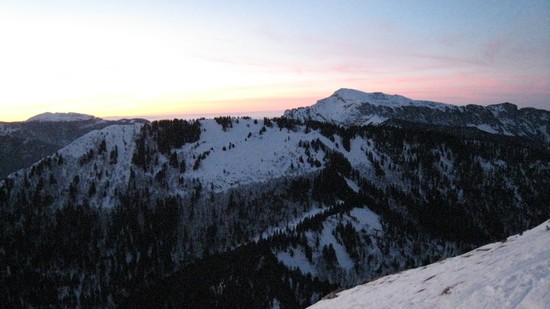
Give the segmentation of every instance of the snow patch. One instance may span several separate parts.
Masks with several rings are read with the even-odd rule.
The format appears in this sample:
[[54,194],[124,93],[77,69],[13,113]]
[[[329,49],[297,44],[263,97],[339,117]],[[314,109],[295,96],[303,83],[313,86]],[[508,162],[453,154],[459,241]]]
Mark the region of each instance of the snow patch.
[[466,126],[474,127],[482,131],[493,134],[498,134],[501,132],[499,132],[494,128],[493,127],[486,124],[480,124],[476,125],[470,124]]
[[354,267],[354,263],[347,252],[344,246],[338,242],[338,241],[335,237],[333,232],[340,221],[333,216],[323,223],[323,229],[320,240],[321,247],[328,246],[332,245],[336,254],[337,262],[340,267],[344,269],[349,270]]
[[360,190],[359,186],[352,180],[348,178],[344,177],[345,180],[349,188],[355,192],[356,193],[358,193]]
[[315,273],[314,267],[309,261],[302,250],[298,249],[292,249],[292,254],[288,252],[284,251],[280,252],[276,254],[277,259],[286,266],[291,269],[299,269],[302,274],[309,274],[314,275]]
[[364,208],[354,208],[350,213],[351,221],[355,229],[359,231],[364,228],[371,232],[376,232],[374,231],[382,232],[382,226],[380,222],[380,217],[375,213],[365,206]]

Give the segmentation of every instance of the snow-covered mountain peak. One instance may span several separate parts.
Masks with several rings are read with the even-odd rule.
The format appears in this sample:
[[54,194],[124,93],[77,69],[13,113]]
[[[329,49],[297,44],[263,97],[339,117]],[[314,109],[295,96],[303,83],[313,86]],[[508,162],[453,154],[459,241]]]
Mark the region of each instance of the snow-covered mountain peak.
[[283,117],[304,121],[311,121],[326,122],[345,127],[353,126],[389,124],[398,126],[401,122],[458,127],[473,127],[489,133],[502,135],[527,137],[548,144],[550,140],[550,127],[548,123],[550,119],[550,112],[531,108],[524,108],[520,109],[512,103],[505,103],[485,106],[475,105],[458,106],[423,100],[415,100],[399,95],[391,95],[380,92],[367,93],[356,90],[341,88],[328,97],[308,107],[303,107],[285,111]]
[[44,122],[61,122],[82,121],[95,119],[99,119],[91,115],[76,113],[72,112],[66,113],[56,113],[46,112],[41,114],[34,116],[28,119],[27,122],[35,121]]
[[368,93],[352,89],[341,88],[332,94],[330,97],[320,100],[315,104],[309,107],[304,107],[285,111],[284,117],[302,120],[315,120],[323,122],[329,122],[345,126],[352,125],[358,125],[379,124],[391,118],[391,114],[397,110],[401,110],[405,108],[416,107],[432,110],[443,111],[457,107],[435,102],[414,100],[398,95],[391,95],[380,92],[376,92]]
[[465,254],[423,267],[384,277],[360,286],[332,295],[330,299],[322,300],[310,308],[361,308],[365,307],[380,308],[546,308],[550,302],[550,246],[550,219],[539,226],[520,235],[512,236],[505,241],[486,245]]

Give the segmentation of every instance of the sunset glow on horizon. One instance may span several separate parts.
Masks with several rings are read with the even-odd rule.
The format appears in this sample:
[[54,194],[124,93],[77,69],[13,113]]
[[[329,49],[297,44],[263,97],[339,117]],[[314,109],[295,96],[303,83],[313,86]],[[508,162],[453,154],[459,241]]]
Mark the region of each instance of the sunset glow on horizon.
[[0,121],[22,121],[42,112],[77,112],[103,117],[136,117],[155,118],[199,114],[270,113],[312,104],[341,88],[352,88],[367,92],[378,91],[420,99],[460,105],[511,102],[523,107],[550,108],[550,1],[466,1],[417,3],[394,1],[317,1],[285,2],[244,1],[212,4],[188,1],[96,1],[91,4],[83,1],[9,1],[0,2]]

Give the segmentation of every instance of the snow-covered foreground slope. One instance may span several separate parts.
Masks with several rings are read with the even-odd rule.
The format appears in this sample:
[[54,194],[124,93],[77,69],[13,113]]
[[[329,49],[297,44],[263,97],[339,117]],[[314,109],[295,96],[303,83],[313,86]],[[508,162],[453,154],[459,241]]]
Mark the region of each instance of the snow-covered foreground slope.
[[550,219],[539,226],[520,235],[509,237],[506,241],[487,245],[457,257],[444,260],[438,263],[388,276],[339,293],[335,298],[322,300],[309,308],[328,308],[547,308],[550,303]]

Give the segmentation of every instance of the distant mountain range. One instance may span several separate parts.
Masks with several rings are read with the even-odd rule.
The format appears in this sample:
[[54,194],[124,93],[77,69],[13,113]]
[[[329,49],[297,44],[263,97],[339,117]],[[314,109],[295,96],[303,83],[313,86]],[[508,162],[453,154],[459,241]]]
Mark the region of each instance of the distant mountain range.
[[550,146],[550,111],[531,108],[518,109],[516,105],[507,103],[485,106],[474,105],[458,106],[434,102],[413,100],[399,95],[390,95],[379,92],[367,93],[350,89],[340,89],[331,96],[321,100],[309,107],[304,107],[285,111],[284,117],[305,121],[312,120],[331,123],[348,127],[352,126],[390,124],[398,125],[399,121],[458,127],[472,127],[489,133],[525,137],[545,144]]
[[[304,308],[334,290],[349,287],[407,269],[421,267],[507,237],[533,227],[550,218],[550,151],[539,132],[513,134],[512,128],[523,128],[522,118],[498,118],[508,131],[488,133],[464,119],[464,127],[428,121],[421,116],[449,112],[449,118],[459,117],[461,108],[430,102],[416,102],[403,98],[342,89],[311,107],[286,112],[282,118],[217,117],[213,119],[110,122],[89,116],[69,115],[43,115],[33,121],[1,125],[5,140],[18,140],[17,147],[1,157],[17,161],[27,155],[40,155],[33,147],[42,143],[51,146],[49,154],[8,175],[0,184],[0,303],[8,307],[120,307],[257,308]],[[531,110],[534,119],[545,119],[546,111]],[[360,111],[372,108],[388,112],[387,116]],[[412,116],[405,119],[389,117],[407,111]],[[478,122],[482,129],[494,123]],[[481,116],[489,107],[478,107]],[[531,124],[538,129],[545,124]]]
[[96,120],[101,121],[101,119],[95,117],[90,115],[75,113],[53,113],[47,112],[32,117],[27,120],[27,122],[37,121],[42,122],[70,122],[77,121]]

